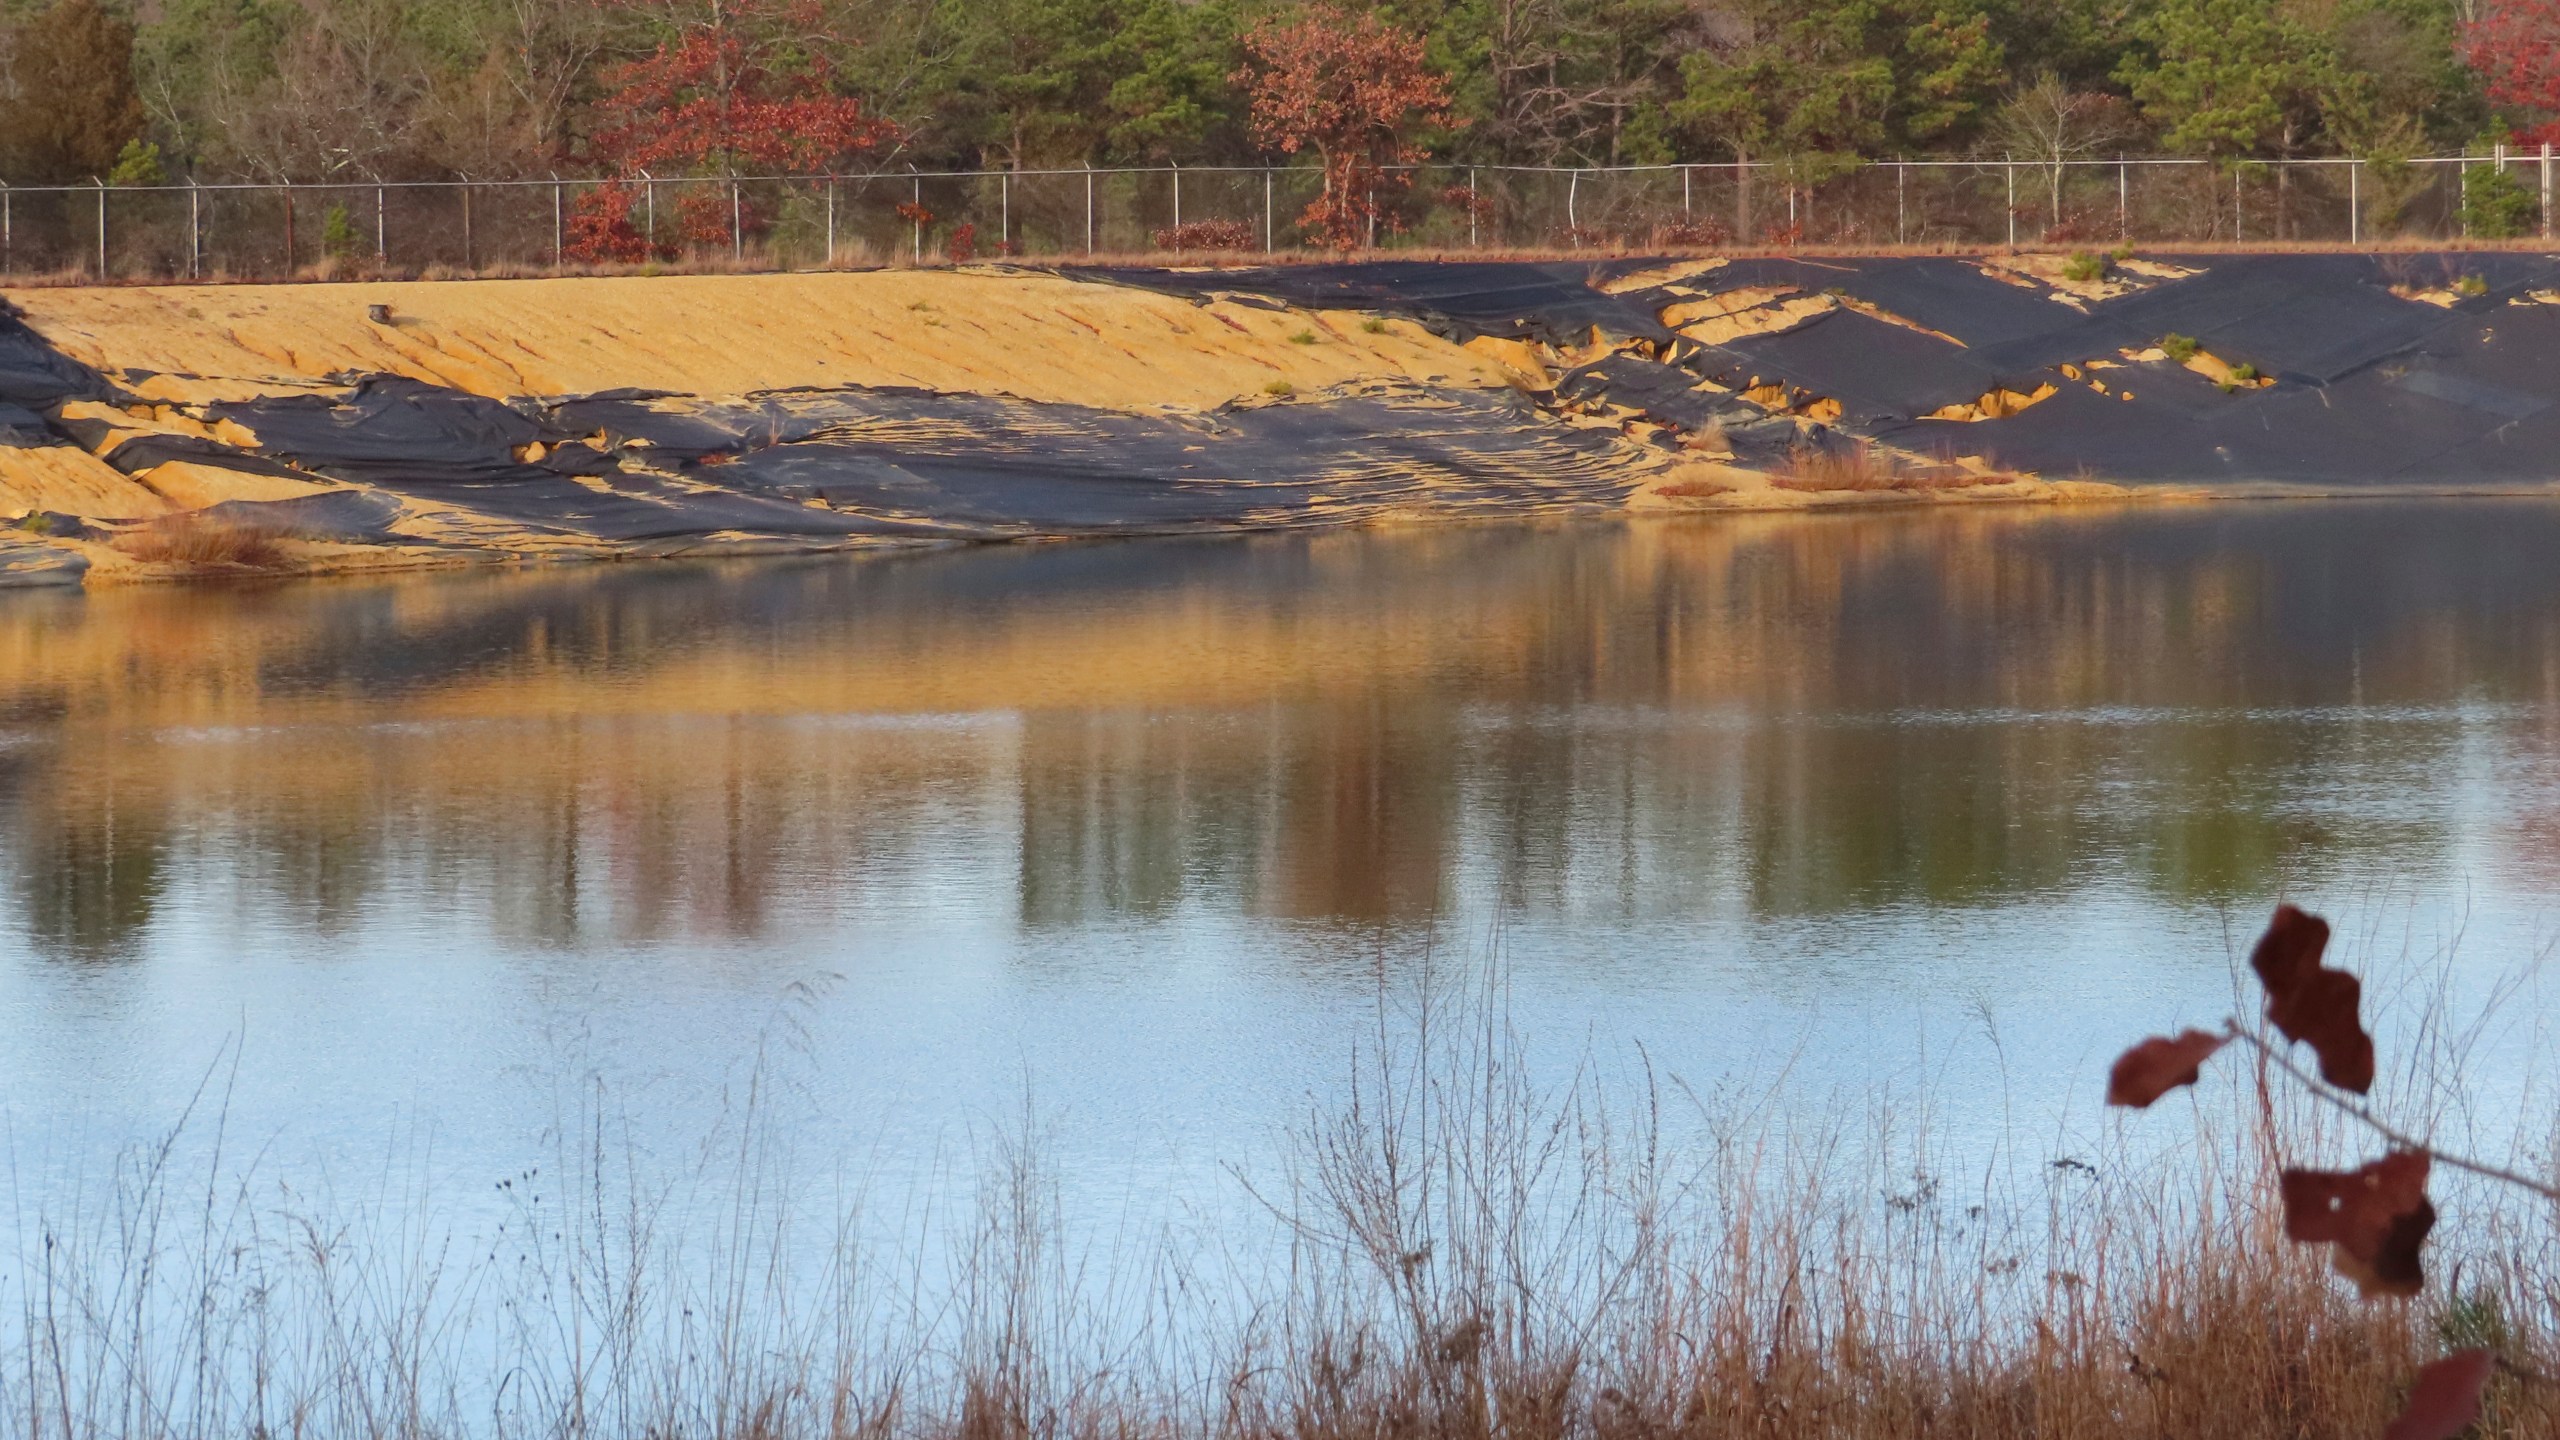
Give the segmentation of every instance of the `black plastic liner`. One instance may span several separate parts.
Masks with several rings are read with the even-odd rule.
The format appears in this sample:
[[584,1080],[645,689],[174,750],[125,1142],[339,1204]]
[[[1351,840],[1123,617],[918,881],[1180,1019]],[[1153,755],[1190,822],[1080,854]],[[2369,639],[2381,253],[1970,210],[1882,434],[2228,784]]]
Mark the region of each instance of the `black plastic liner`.
[[144,434],[120,442],[102,456],[106,463],[127,474],[140,474],[166,463],[186,462],[251,474],[306,479],[306,473],[277,460],[202,437],[167,434]]
[[298,538],[370,544],[394,538],[391,527],[404,513],[398,501],[384,494],[349,489],[270,501],[226,501],[207,507],[202,513],[219,521],[236,523]]
[[517,459],[521,447],[569,438],[534,417],[500,402],[395,376],[364,380],[346,399],[302,395],[210,406],[215,416],[236,421],[256,433],[262,453],[285,458],[311,473],[450,505],[535,530],[617,541],[647,541],[734,531],[771,536],[840,537],[896,532],[868,521],[750,495],[672,484],[660,477],[632,473],[584,446],[568,445],[539,463]]
[[21,408],[40,409],[71,399],[103,398],[109,389],[93,371],[66,357],[24,323],[10,307],[0,303],[0,400]]
[[1603,272],[1596,266],[1570,263],[1373,261],[1227,270],[1163,270],[1128,267],[1066,267],[1060,272],[1074,278],[1099,279],[1200,299],[1226,293],[1265,297],[1297,307],[1372,311],[1436,322],[1459,339],[1489,336],[1577,345],[1587,343],[1595,329],[1607,339],[1671,340],[1655,310],[1597,289],[1590,283]]
[[1556,398],[1570,402],[1602,401],[1637,411],[1647,420],[1688,429],[1700,428],[1731,408],[1729,399],[1699,389],[1700,376],[1688,369],[1621,353],[1614,353],[1567,373],[1556,385]]
[[1634,484],[1612,457],[1613,435],[1560,427],[1514,393],[1389,387],[1380,392],[1190,415],[1147,416],[998,397],[895,390],[796,392],[731,403],[588,398],[555,407],[553,423],[573,433],[599,427],[616,439],[646,441],[649,453],[688,458],[683,475],[736,492],[976,535],[1137,533],[1341,522],[1399,509],[1516,511],[1617,502]]
[[[1596,283],[1664,261],[1569,264],[1388,262],[1199,272],[1071,271],[1190,296],[1222,294],[1413,316],[1452,334],[1633,344],[1565,372],[1551,397],[1394,384],[1197,413],[1138,414],[906,389],[816,389],[721,400],[621,390],[565,400],[501,402],[393,376],[366,379],[345,395],[297,395],[207,407],[258,436],[254,451],[181,436],[138,435],[112,445],[106,460],[130,474],[180,460],[262,474],[321,475],[366,488],[239,511],[282,530],[354,540],[390,538],[408,500],[447,507],[522,530],[642,545],[727,536],[821,544],[869,538],[959,539],[1172,532],[1340,523],[1402,513],[1510,515],[1614,507],[1645,474],[1615,427],[1579,428],[1558,409],[1630,412],[1676,432],[1718,427],[1746,462],[1862,436],[2055,476],[2232,486],[2516,488],[2560,481],[2560,306],[2517,302],[2560,285],[2560,262],[2543,255],[2165,257],[2196,272],[2099,303],[2074,303],[1948,257],[1744,259],[1615,296]],[[0,443],[41,443],[84,426],[43,417],[64,399],[115,393],[13,318],[0,315]],[[1752,286],[1837,293],[1892,319],[1845,306],[1781,331],[1704,345],[1664,329],[1656,312],[1683,297]],[[2277,383],[2228,389],[2170,362],[2124,359],[2172,334],[2192,336],[2223,361],[2251,363]],[[2050,384],[2053,396],[2004,419],[1970,423],[1919,418],[1998,388],[2030,393]],[[1763,383],[1839,402],[1838,421],[1816,425],[1745,403],[1736,391]],[[2393,287],[2469,292],[2447,307],[2395,295]],[[93,447],[119,433],[104,422],[85,431]]]
[[[408,380],[376,377],[341,401],[303,395],[212,407],[257,434],[261,451],[307,472],[452,506],[530,529],[634,542],[694,536],[978,538],[1157,532],[1335,523],[1401,509],[1515,511],[1616,503],[1634,483],[1615,461],[1611,433],[1563,428],[1515,393],[1406,388],[1193,415],[1140,415],[987,396],[893,389],[783,392],[731,402],[620,392],[522,408]],[[113,456],[133,469],[180,458],[222,463],[195,442],[156,436],[125,442]],[[278,464],[233,451],[241,469]]]
[[[2560,260],[2506,254],[2157,256],[2196,273],[2081,308],[1945,258],[1739,261],[1687,282],[1704,291],[1777,284],[1842,293],[1952,338],[1953,344],[1845,309],[1791,330],[1709,347],[1692,363],[1726,384],[1758,379],[1837,399],[1853,429],[1926,451],[1983,455],[2008,467],[2121,481],[2238,485],[2492,487],[2560,482],[2560,307],[2509,302],[2560,285]],[[2172,335],[2191,337],[2223,362],[2252,365],[2276,384],[2223,391],[2213,380],[2169,362],[2126,363],[2122,352],[2147,350]],[[2024,392],[2054,384],[2055,396],[2003,419],[1965,423],[1915,419],[2000,386]],[[2475,291],[2445,308],[2393,293],[2393,289]],[[2102,395],[2060,368],[2096,360],[2115,367],[2085,372],[2109,387]]]
[[[2455,487],[2560,481],[2560,308],[2509,302],[2560,285],[2560,259],[2524,253],[2149,256],[2194,272],[2092,304],[1995,277],[1961,257],[1748,257],[1615,297],[1582,282],[1664,266],[1662,259],[1624,259],[1598,267],[1449,262],[1178,273],[1111,271],[1112,278],[1190,293],[1249,292],[1296,304],[1351,305],[1444,319],[1460,332],[1582,340],[1592,322],[1614,336],[1658,338],[1616,314],[1654,312],[1689,294],[1769,287],[1838,294],[1909,324],[1843,308],[1783,331],[1671,351],[1684,371],[1733,389],[1764,383],[1839,402],[1845,428],[1934,452],[1981,454],[2013,467],[2134,482]],[[1677,386],[1658,363],[1617,356],[1566,375],[1561,399],[1616,403],[1672,425],[1734,424],[1732,408]],[[2150,349],[2171,335],[2191,337],[2224,362],[2252,365],[2278,383],[2223,392],[2208,378],[2167,362],[2125,363],[2122,352]],[[2029,393],[2051,383],[2057,395],[2004,419],[1966,423],[1918,418],[2000,388]],[[2392,289],[2475,291],[2446,308],[2394,294]],[[2104,397],[2060,368],[2104,360]],[[1517,306],[1517,324],[1497,318],[1503,306]]]

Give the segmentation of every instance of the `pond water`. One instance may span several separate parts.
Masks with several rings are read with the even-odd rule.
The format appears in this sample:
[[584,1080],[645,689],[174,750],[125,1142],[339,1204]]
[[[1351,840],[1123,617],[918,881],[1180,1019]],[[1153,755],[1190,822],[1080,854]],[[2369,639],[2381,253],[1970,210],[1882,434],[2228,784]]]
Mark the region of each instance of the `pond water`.
[[[1958,1142],[1999,1133],[2058,1156],[2094,1126],[2105,1061],[2136,1035],[2231,1012],[2234,954],[2281,895],[2335,915],[2386,1006],[2449,975],[2448,1004],[2474,1007],[2560,935],[2560,506],[2480,500],[2265,504],[1416,530],[455,575],[253,589],[30,594],[0,600],[0,1086],[19,1216],[98,1185],[113,1157],[217,1111],[231,1152],[295,1191],[481,1195],[600,1105],[639,1149],[678,1156],[756,1086],[804,1159],[916,1178],[1032,1111],[1073,1201],[1107,1209],[1135,1194],[1214,1209],[1308,1099],[1332,1093],[1388,990],[1424,965],[1499,966],[1515,1023],[1553,1054],[1641,1052],[1682,1084],[1905,1085]],[[2549,1007],[2527,982],[2467,1058],[2498,1090],[2523,1072]]]

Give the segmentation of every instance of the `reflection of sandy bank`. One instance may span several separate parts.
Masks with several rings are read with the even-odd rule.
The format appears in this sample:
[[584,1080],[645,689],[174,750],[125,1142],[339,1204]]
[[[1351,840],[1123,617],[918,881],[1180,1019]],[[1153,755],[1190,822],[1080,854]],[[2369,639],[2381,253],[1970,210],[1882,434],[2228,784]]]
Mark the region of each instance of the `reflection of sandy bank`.
[[[102,951],[140,924],[190,854],[239,869],[237,884],[291,892],[293,913],[354,916],[384,888],[433,884],[480,907],[503,934],[548,943],[671,933],[757,934],[872,893],[845,877],[916,877],[965,859],[975,886],[1013,887],[1026,924],[1164,911],[1207,895],[1262,915],[1370,922],[1429,919],[1469,875],[1508,874],[1522,904],[1676,909],[1721,886],[1774,911],[1817,911],[1906,893],[1954,903],[2027,883],[2061,885],[2100,855],[2181,894],[2236,894],[2323,853],[2435,863],[2445,840],[2436,816],[2324,814],[2287,801],[2331,776],[2437,763],[2458,732],[2431,718],[2334,726],[2284,715],[2338,701],[2351,674],[2361,704],[2432,703],[2454,685],[2540,695],[2560,662],[2549,586],[2512,569],[2536,540],[2482,544],[2500,506],[2465,506],[2482,524],[2447,536],[2406,577],[2345,610],[2278,564],[2283,535],[2371,514],[2340,551],[2398,524],[2376,507],[2288,507],[2287,513],[1976,510],[1924,518],[1740,516],[1720,525],[1421,531],[1170,545],[1043,547],[843,564],[665,567],[317,584],[252,593],[137,591],[19,598],[0,607],[6,839],[25,903],[61,947]],[[2490,624],[2463,598],[2475,584],[2521,598]]]

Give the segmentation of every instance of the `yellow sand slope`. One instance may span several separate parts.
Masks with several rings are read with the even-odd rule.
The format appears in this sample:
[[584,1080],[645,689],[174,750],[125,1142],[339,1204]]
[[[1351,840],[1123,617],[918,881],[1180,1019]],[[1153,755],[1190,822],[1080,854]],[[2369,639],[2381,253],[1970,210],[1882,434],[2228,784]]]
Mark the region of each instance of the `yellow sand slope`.
[[[349,373],[391,373],[492,397],[572,395],[628,387],[716,397],[795,387],[907,386],[1119,409],[1206,408],[1282,385],[1305,391],[1356,380],[1397,379],[1473,387],[1504,383],[1495,366],[1409,322],[1369,327],[1365,315],[1285,310],[1221,301],[1204,305],[1134,288],[1021,272],[884,271],[854,273],[17,290],[0,293],[66,355],[108,372],[156,372],[132,388],[144,397],[188,404],[303,388]],[[373,306],[388,306],[389,324],[368,318]]]

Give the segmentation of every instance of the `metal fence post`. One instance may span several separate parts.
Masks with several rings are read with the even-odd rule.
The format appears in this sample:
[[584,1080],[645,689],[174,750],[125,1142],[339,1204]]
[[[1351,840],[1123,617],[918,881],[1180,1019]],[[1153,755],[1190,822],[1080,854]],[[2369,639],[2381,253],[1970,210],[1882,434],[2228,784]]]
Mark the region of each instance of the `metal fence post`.
[[2119,160],[2119,240],[2130,240],[2129,207],[2129,167],[2121,154]]
[[13,268],[13,221],[10,190],[4,183],[0,183],[0,268]]
[[384,186],[376,184],[376,212],[377,264],[387,264],[387,206]]
[[731,178],[732,204],[733,259],[743,261],[743,219],[742,188],[739,180],[734,174]]
[[2009,249],[2017,249],[2017,238],[2015,184],[2015,164],[2005,157],[2003,163],[2006,183],[2007,243]]
[[1177,163],[1172,166],[1172,220],[1174,230],[1179,231],[1182,225],[1182,200],[1180,167]]
[[1684,223],[1693,219],[1692,189],[1692,179],[1693,167],[1683,163],[1681,170],[1683,189],[1683,207]]
[[911,256],[915,263],[921,264],[922,217],[923,213],[921,202],[921,179],[920,175],[912,180],[911,204],[913,208],[911,214],[912,247]]
[[645,170],[642,173],[644,184],[644,211],[647,245],[652,252],[656,250],[655,233],[655,177]]
[[1268,165],[1263,170],[1265,183],[1265,253],[1274,251],[1276,243],[1276,220],[1274,171]]
[[1907,229],[1907,189],[1908,167],[1907,162],[1897,161],[1895,165],[1897,176],[1897,205],[1896,244],[1906,243]]
[[552,188],[554,231],[554,252],[553,265],[557,267],[565,264],[565,227],[564,196],[562,183],[555,171],[552,176]]
[[834,177],[829,176],[825,182],[825,240],[824,265],[832,267],[835,262],[837,245],[836,220],[836,185]]
[[292,183],[287,179],[283,184],[284,255],[283,278],[290,279],[294,269],[296,249],[295,220],[295,207]]
[[1575,247],[1579,248],[1578,197],[1578,184],[1580,171],[1577,167],[1569,176],[1568,199],[1568,233]]
[[1010,248],[1010,191],[1011,171],[1000,174],[1000,226],[999,253],[1008,253]]
[[1084,171],[1085,191],[1085,251],[1090,256],[1095,250],[1095,210],[1094,171],[1088,166]]
[[2348,161],[2350,184],[2350,244],[2360,244],[2361,214],[2360,183],[2361,158],[2352,158]]
[[2237,244],[2244,239],[2245,220],[2243,167],[2235,159],[2234,170],[2235,218],[2234,239]]
[[2541,233],[2546,240],[2553,235],[2554,157],[2554,146],[2547,141],[2542,144],[2540,154],[2541,207]]
[[109,277],[109,241],[108,230],[107,187],[101,179],[98,183],[97,215],[99,276],[103,280]]
[[193,175],[188,178],[189,194],[189,273],[191,278],[201,278],[203,249],[201,234],[201,188]]
[[466,272],[476,270],[476,251],[473,223],[472,188],[466,178],[460,185],[463,251],[463,267]]
[[1468,172],[1468,188],[1470,199],[1468,210],[1470,239],[1469,244],[1471,249],[1481,248],[1480,229],[1480,217],[1484,202],[1478,169],[1471,166]]

